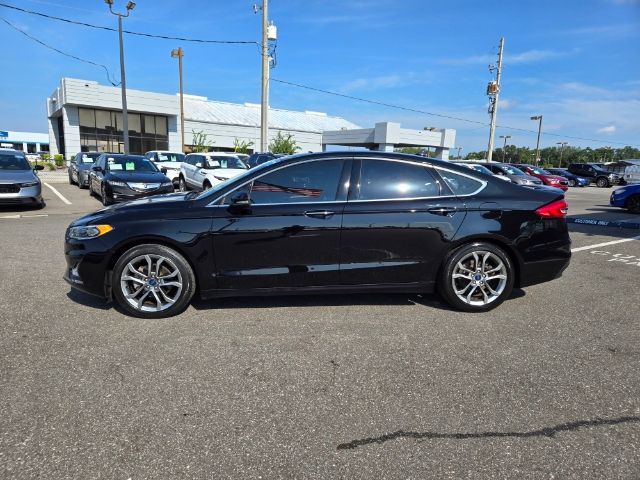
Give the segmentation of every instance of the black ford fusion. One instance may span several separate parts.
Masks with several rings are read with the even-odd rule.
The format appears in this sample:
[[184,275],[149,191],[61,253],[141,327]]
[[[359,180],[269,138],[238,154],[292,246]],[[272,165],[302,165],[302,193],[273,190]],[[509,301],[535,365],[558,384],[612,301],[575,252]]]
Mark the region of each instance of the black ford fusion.
[[194,192],[155,196],[113,206],[77,219],[66,230],[65,251],[67,266],[64,278],[75,288],[116,301],[128,314],[150,318],[173,316],[186,308],[196,292],[203,298],[246,295],[375,292],[438,292],[454,308],[475,313],[492,309],[509,297],[513,287],[524,287],[558,278],[570,261],[570,241],[565,216],[568,209],[561,190],[531,190],[455,164],[417,156],[378,152],[326,153],[295,155],[273,160],[201,193]]
[[88,183],[90,195],[97,195],[101,198],[103,205],[107,206],[115,203],[153,195],[169,193],[174,191],[173,182],[165,175],[166,169],[159,170],[153,162],[142,156],[134,155],[112,154],[101,154],[95,161],[90,171]]

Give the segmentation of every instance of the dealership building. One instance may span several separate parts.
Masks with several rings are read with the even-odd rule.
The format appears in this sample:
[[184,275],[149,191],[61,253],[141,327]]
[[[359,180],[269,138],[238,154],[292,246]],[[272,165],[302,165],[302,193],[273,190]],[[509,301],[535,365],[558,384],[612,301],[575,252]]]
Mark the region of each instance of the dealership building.
[[5,130],[0,130],[0,148],[10,148],[23,151],[27,153],[49,152],[49,137],[46,133],[24,132]]
[[[260,105],[249,103],[239,104],[210,100],[203,96],[184,95],[185,139],[181,140],[179,96],[131,89],[127,89],[128,122],[130,153],[139,155],[152,150],[181,151],[181,144],[191,146],[194,132],[205,133],[212,151],[232,151],[236,140],[253,143],[253,150],[260,146]],[[62,153],[67,159],[81,151],[123,152],[123,124],[120,88],[80,79],[63,78],[59,85],[47,100],[49,150],[53,153]],[[354,148],[361,147],[388,151],[395,146],[414,146],[433,147],[440,158],[447,158],[455,137],[455,130],[443,130],[418,133],[398,128],[399,124],[377,124],[374,129],[363,129],[348,120],[321,112],[305,111],[293,111],[269,108],[269,140],[279,132],[292,134],[301,152],[327,150],[332,144]]]

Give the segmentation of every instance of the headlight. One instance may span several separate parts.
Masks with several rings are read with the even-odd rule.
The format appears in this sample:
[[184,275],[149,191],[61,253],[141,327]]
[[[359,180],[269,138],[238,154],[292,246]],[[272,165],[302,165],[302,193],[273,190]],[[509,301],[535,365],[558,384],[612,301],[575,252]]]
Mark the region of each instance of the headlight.
[[36,182],[32,182],[20,183],[19,185],[24,188],[27,187],[32,187],[37,186],[41,183],[38,181],[34,181]]
[[114,186],[122,187],[126,187],[128,186],[125,182],[109,180],[108,183],[109,185]]
[[163,187],[173,187],[173,182],[169,181],[171,182],[164,182],[160,185]]
[[620,189],[616,190],[613,193],[613,195],[620,195],[625,193],[626,191],[625,187]]
[[608,177],[613,180],[613,179],[617,179],[620,177],[616,174],[610,174]]
[[523,184],[528,185],[533,185],[536,183],[528,179],[524,179],[523,182]]
[[113,227],[109,225],[90,225],[86,226],[72,227],[69,231],[68,235],[70,239],[71,238],[80,240],[93,238],[98,237],[107,233],[113,230]]
[[223,177],[215,176],[214,174],[214,178],[216,178],[218,180],[223,182],[227,180],[227,178]]
[[555,184],[559,183],[559,180],[555,179],[549,179],[549,182]]

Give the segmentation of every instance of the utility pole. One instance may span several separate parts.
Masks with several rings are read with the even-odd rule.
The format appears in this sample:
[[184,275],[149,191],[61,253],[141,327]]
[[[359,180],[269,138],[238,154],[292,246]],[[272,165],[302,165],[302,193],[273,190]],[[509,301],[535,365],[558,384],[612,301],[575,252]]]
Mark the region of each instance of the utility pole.
[[537,140],[535,158],[536,165],[539,165],[541,159],[540,158],[540,152],[539,148],[542,123],[543,115],[536,115],[538,116],[533,116],[529,118],[532,120],[538,120],[539,122],[538,132],[537,136]]
[[499,137],[504,139],[504,144],[502,154],[503,152],[502,159],[502,160],[504,164],[506,153],[506,149],[507,139],[511,138],[512,137],[509,135],[504,136],[502,135]]
[[268,152],[268,115],[269,93],[269,65],[268,42],[268,0],[263,0],[262,5],[262,43],[261,47],[262,61],[262,77],[261,100],[261,131],[260,144],[261,152]]
[[504,41],[504,36],[500,40],[497,67],[489,65],[489,69],[492,73],[496,69],[496,80],[489,82],[487,89],[487,94],[490,98],[489,114],[491,114],[490,131],[489,141],[487,155],[487,162],[491,162],[494,145],[494,138],[496,123],[498,104],[500,90],[503,59]]
[[560,156],[559,164],[559,168],[563,167],[562,166],[562,159],[564,146],[568,144],[568,142],[556,142],[556,144],[561,145]]
[[180,47],[171,51],[171,58],[178,58],[179,68],[179,84],[180,106],[181,128],[181,150],[184,154],[185,150],[185,131],[184,108],[183,85],[183,64],[182,60],[184,55],[183,49]]
[[129,153],[129,140],[128,119],[128,115],[126,93],[126,81],[124,57],[122,22],[122,17],[127,18],[136,5],[134,1],[129,1],[126,6],[126,14],[119,13],[113,11],[113,0],[104,0],[109,6],[110,12],[118,17],[119,46],[120,54],[121,86],[123,126],[123,141],[124,153],[128,155]]
[[457,158],[460,159],[460,151],[464,148],[462,147],[457,147],[458,152],[457,154]]

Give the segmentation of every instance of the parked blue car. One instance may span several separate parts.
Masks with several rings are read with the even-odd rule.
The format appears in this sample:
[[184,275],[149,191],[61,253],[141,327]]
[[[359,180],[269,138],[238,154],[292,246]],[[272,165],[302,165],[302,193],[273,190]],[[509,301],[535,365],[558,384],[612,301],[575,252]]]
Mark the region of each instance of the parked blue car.
[[640,214],[640,184],[631,184],[617,189],[612,192],[610,199],[610,206],[625,208],[630,212],[636,214]]
[[581,177],[572,173],[565,169],[559,168],[547,168],[546,170],[555,175],[561,176],[567,178],[569,186],[573,187],[577,186],[582,187],[590,185],[590,180],[587,178]]

